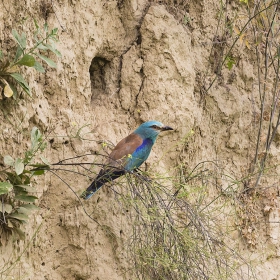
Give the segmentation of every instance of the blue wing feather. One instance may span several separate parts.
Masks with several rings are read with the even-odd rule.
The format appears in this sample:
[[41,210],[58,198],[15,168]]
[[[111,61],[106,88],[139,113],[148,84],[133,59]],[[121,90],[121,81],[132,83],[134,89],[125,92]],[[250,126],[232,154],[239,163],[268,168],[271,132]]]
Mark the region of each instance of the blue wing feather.
[[139,167],[148,157],[151,151],[152,147],[154,143],[151,139],[145,139],[141,145],[132,153],[131,157],[128,158],[125,167],[126,170],[132,170]]

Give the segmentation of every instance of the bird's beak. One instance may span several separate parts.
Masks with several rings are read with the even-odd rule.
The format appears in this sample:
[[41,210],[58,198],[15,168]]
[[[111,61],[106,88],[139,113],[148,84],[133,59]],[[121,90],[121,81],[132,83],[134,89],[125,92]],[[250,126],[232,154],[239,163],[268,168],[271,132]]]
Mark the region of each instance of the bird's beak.
[[164,128],[163,126],[161,130],[164,131],[170,130],[174,130],[174,129],[168,126],[164,126]]

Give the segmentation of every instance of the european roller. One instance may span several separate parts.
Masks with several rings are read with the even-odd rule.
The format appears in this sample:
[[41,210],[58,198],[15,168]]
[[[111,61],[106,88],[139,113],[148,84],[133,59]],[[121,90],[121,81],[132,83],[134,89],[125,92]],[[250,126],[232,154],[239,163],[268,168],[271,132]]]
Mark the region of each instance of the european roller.
[[110,154],[106,163],[97,176],[88,188],[82,193],[81,198],[88,199],[102,187],[106,183],[109,181],[112,181],[125,174],[126,172],[131,171],[139,167],[146,161],[157,138],[160,132],[169,130],[173,130],[173,128],[164,125],[160,122],[156,121],[149,121],[142,124],[132,133],[119,142],[115,147]]

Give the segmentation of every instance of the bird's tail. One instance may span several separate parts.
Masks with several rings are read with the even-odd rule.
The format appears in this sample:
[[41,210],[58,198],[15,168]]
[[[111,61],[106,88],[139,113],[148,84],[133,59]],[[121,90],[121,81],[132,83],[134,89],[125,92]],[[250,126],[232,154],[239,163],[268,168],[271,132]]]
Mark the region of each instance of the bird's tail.
[[80,197],[86,200],[88,199],[95,193],[99,190],[104,183],[105,182],[100,182],[97,177],[86,190],[82,193]]
[[86,190],[82,193],[80,197],[86,200],[88,199],[100,189],[103,185],[109,181],[112,181],[125,174],[125,171],[123,170],[117,170],[113,172],[112,171],[107,173],[108,172],[103,172],[98,175],[97,177]]

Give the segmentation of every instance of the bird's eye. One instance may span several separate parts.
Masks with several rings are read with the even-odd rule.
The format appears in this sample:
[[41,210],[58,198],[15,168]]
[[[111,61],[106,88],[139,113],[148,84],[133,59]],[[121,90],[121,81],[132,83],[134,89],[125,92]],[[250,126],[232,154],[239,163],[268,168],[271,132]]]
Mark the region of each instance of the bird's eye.
[[152,125],[151,128],[158,129],[158,126],[156,125]]

